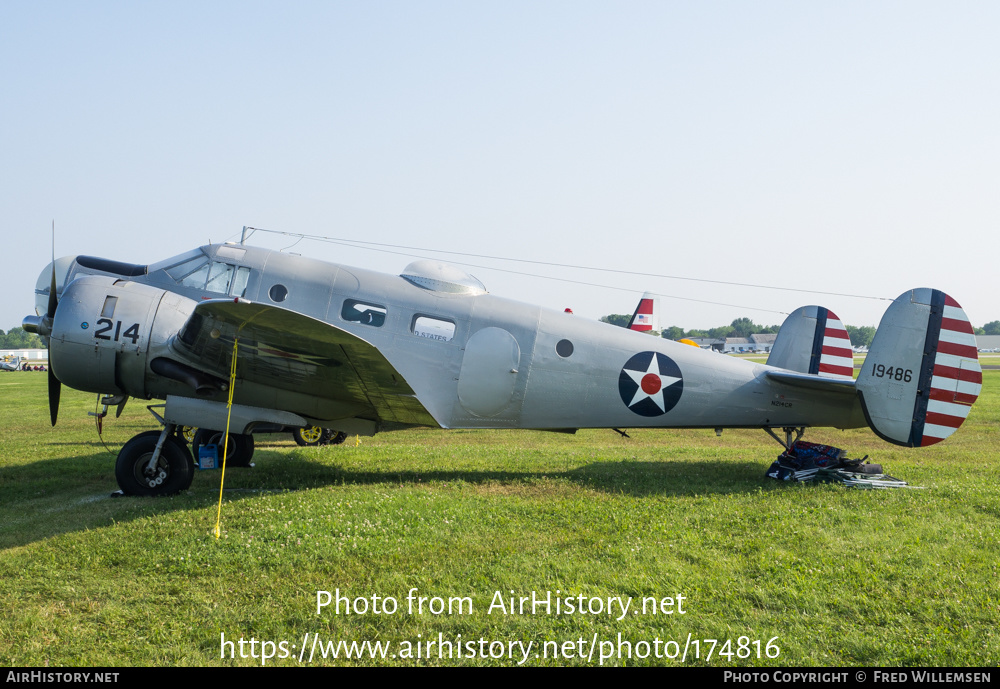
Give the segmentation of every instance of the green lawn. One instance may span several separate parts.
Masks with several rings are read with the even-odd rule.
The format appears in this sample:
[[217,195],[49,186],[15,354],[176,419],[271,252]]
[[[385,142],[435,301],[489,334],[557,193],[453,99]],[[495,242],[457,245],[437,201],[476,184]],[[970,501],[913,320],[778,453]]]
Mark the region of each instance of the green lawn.
[[[884,443],[867,431],[810,430],[805,438],[847,448],[853,457],[869,454],[892,474],[924,490],[865,491],[830,485],[785,485],[763,478],[780,447],[760,431],[631,431],[628,440],[611,431],[585,431],[572,435],[525,432],[419,430],[385,434],[329,448],[301,449],[284,436],[259,437],[255,468],[227,471],[220,540],[213,537],[220,472],[200,472],[187,493],[164,499],[114,498],[114,452],[134,433],[154,427],[142,404],[132,400],[121,419],[107,421],[102,444],[93,425],[94,398],[64,389],[59,426],[49,428],[44,374],[0,373],[0,638],[0,663],[7,665],[259,665],[262,648],[276,654],[267,664],[296,665],[302,644],[370,641],[388,644],[386,659],[313,658],[312,664],[516,664],[529,641],[528,665],[598,665],[637,665],[681,665],[698,665],[996,666],[1000,660],[997,537],[1000,491],[995,463],[1000,431],[1000,372],[986,371],[983,396],[954,438],[930,448],[910,451]],[[395,613],[337,614],[332,604],[316,614],[317,592],[338,590],[349,598],[397,602]],[[503,614],[495,597],[531,596],[532,591],[563,599],[563,614]],[[595,612],[567,614],[564,600],[582,598]],[[433,615],[434,598],[467,607]],[[407,595],[425,598],[423,614],[409,614]],[[624,616],[614,606],[617,597],[633,599]],[[675,605],[654,611],[647,604],[667,598]]]

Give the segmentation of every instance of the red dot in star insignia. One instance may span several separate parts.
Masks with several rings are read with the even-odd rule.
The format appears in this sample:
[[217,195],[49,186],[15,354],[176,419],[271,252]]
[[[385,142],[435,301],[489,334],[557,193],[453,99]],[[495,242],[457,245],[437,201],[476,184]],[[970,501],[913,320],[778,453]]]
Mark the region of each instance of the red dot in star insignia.
[[661,388],[661,380],[659,376],[652,373],[648,373],[641,379],[641,387],[644,393],[648,395],[652,395],[658,392]]

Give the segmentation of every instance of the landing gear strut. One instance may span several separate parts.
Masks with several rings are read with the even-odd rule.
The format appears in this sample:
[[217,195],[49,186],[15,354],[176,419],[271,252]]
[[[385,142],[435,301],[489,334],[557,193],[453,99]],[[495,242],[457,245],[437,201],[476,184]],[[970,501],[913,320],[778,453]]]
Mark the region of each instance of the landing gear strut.
[[[800,440],[806,427],[783,427],[782,430],[785,435],[785,439],[783,440],[775,433],[771,427],[764,427],[764,430],[788,451],[796,441]],[[794,433],[794,440],[792,437]]]

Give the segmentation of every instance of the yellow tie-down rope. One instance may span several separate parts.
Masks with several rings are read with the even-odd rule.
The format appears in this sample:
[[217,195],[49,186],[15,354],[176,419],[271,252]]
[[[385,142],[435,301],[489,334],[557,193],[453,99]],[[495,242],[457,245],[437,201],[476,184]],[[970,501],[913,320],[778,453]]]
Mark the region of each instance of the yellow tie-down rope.
[[231,366],[229,386],[227,406],[227,420],[224,438],[222,461],[222,474],[220,482],[219,498],[217,512],[217,518],[213,533],[216,539],[220,538],[220,531],[221,511],[223,488],[225,475],[226,459],[228,452],[228,441],[232,407],[235,384],[237,353],[238,347],[238,336],[234,341]]

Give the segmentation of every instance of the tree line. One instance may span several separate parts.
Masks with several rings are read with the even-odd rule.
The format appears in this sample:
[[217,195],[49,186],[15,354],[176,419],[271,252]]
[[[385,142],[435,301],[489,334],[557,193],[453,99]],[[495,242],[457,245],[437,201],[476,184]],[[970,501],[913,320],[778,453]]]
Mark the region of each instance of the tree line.
[[[730,325],[703,330],[699,329],[685,330],[677,326],[671,326],[659,331],[648,331],[653,335],[672,340],[703,338],[713,339],[736,338],[745,338],[753,334],[761,334],[778,333],[780,325],[760,325],[745,317],[735,319]],[[870,346],[876,330],[876,326],[860,326],[844,325],[855,347]],[[627,328],[632,314],[611,314],[600,318],[600,321]],[[973,328],[976,335],[1000,335],[1000,319],[985,324],[982,328]]]
[[[698,329],[686,330],[677,326],[671,326],[660,331],[651,331],[652,334],[673,340],[678,340],[684,338],[701,338],[722,339],[728,337],[747,337],[752,334],[777,333],[780,326],[776,325],[767,326],[755,324],[750,318],[737,318],[729,326],[721,326],[705,330]],[[600,321],[627,328],[632,314],[611,314],[600,318]]]
[[0,330],[0,349],[35,349],[46,348],[45,344],[37,334],[26,332],[22,327],[16,327],[5,333],[3,330]]

